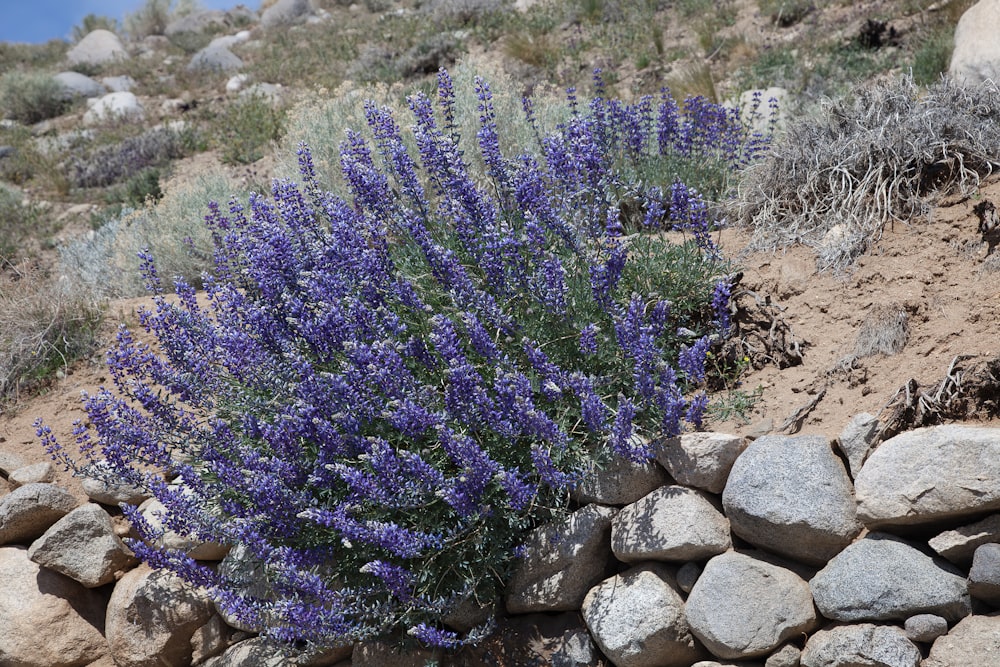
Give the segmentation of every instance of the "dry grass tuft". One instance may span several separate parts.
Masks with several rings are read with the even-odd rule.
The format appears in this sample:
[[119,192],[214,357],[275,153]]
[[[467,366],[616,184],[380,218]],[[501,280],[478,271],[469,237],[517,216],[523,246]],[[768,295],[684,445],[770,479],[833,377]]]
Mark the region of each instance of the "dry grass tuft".
[[755,247],[773,250],[800,242],[817,248],[821,269],[843,269],[879,238],[886,224],[911,221],[928,210],[927,195],[974,191],[982,178],[1000,166],[1000,89],[992,84],[967,89],[943,80],[923,91],[905,76],[860,89],[844,100],[827,104],[819,116],[797,119],[774,145],[767,158],[745,172],[732,217],[736,223],[753,229]]
[[23,392],[34,390],[50,381],[52,376],[75,360],[91,354],[97,347],[99,329],[103,319],[103,309],[82,290],[66,281],[54,281],[28,265],[7,266],[0,276],[0,409],[16,400]]
[[858,334],[853,354],[855,358],[861,358],[873,356],[880,354],[888,356],[894,355],[902,351],[906,344],[909,335],[908,316],[904,308],[898,304],[877,304],[870,309],[861,323]]

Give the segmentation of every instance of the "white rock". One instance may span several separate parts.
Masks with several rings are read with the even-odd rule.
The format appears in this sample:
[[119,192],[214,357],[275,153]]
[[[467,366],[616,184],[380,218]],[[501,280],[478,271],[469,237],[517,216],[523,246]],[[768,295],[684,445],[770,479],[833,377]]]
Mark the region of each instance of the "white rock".
[[644,463],[635,463],[624,457],[615,456],[599,469],[594,468],[586,475],[581,483],[572,492],[573,499],[580,504],[595,503],[610,505],[624,505],[634,502],[670,481],[666,471],[655,461],[648,461]]
[[742,659],[767,655],[787,640],[813,629],[818,624],[809,585],[792,571],[741,553],[729,552],[710,559],[688,597],[686,608],[688,621],[694,634],[713,655],[726,659]]
[[1000,42],[995,38],[1000,31],[1000,0],[981,0],[966,10],[959,20],[955,30],[954,43],[948,74],[951,78],[960,83],[968,85],[976,85],[987,81],[1000,82]]
[[906,636],[903,630],[893,626],[884,626],[869,624],[860,624],[834,627],[818,631],[810,637],[801,656],[801,667],[837,667],[849,665],[857,667],[918,667],[922,657],[920,651]]
[[1000,662],[1000,615],[992,614],[988,616],[976,615],[967,617],[954,626],[948,634],[940,637],[934,642],[927,659],[922,663],[922,667],[996,667]]
[[591,504],[576,511],[562,521],[539,527],[530,534],[525,545],[525,556],[508,583],[506,598],[507,611],[516,614],[545,611],[564,611],[577,609],[590,588],[600,581],[611,558],[610,539],[611,520],[618,511],[612,508]]
[[662,487],[622,509],[612,522],[612,550],[619,560],[630,563],[646,560],[675,561],[689,561],[702,560],[724,552],[732,547],[728,520],[712,504],[702,492],[682,486],[674,485]]
[[19,547],[1,547],[0,552],[0,631],[0,664],[21,667],[78,667],[99,659],[107,654],[107,645],[101,631],[104,626],[104,596],[97,592],[89,590],[67,577],[42,567],[29,560],[26,549]]
[[78,501],[65,490],[52,484],[33,483],[22,486],[0,499],[0,544],[7,544],[17,542],[29,542],[40,536],[57,521],[77,507]]
[[84,115],[83,120],[85,124],[91,125],[110,120],[122,120],[138,122],[144,119],[144,109],[134,94],[126,91],[110,93],[95,100],[88,100],[93,103]]
[[840,458],[835,455],[825,437],[768,435],[754,441],[735,461],[722,497],[724,509],[734,534],[761,548],[813,565],[822,565],[851,542],[863,528],[856,518],[856,508],[851,482]]
[[130,58],[117,35],[107,30],[99,29],[91,32],[67,52],[67,62],[71,65],[83,64],[88,65],[99,65],[118,60],[124,60]]
[[1000,509],[1000,429],[976,428],[958,425],[945,425],[918,429],[900,434],[882,443],[869,457],[855,480],[859,519],[870,529],[915,525],[979,516],[986,512]]
[[[153,546],[183,551],[196,560],[216,561],[223,559],[231,547],[213,542],[207,542],[193,537],[179,535],[171,530],[166,530],[161,539],[156,541]],[[158,500],[153,498],[144,502],[139,508],[147,522],[156,532],[164,529],[163,516],[166,511],[164,505]]]
[[846,622],[863,621],[903,620],[919,613],[934,613],[954,622],[971,613],[971,605],[965,577],[951,565],[939,559],[933,559],[897,537],[883,533],[871,533],[845,549],[820,570],[810,582],[816,605],[825,618]]
[[98,504],[89,503],[74,510],[59,520],[31,545],[27,556],[36,563],[67,576],[88,588],[95,588],[114,581],[117,574],[135,565],[139,562],[116,534],[111,518]]
[[983,544],[1000,542],[1000,515],[994,514],[980,521],[943,532],[928,541],[929,546],[936,552],[943,557],[959,566],[966,567],[970,565],[976,549]]
[[737,458],[747,447],[746,440],[741,437],[727,434],[710,432],[694,432],[662,440],[656,455],[657,460],[666,468],[677,482],[684,485],[691,486],[717,494],[722,493],[733,465]]
[[676,590],[672,572],[665,566],[658,564],[647,564],[632,569],[602,582],[588,592],[583,602],[581,612],[593,638],[606,656],[618,667],[684,667],[705,656],[692,635],[685,617],[684,602]]
[[55,471],[53,465],[48,462],[44,462],[22,467],[12,472],[9,476],[8,480],[13,488],[33,483],[48,483],[54,481],[55,477]]
[[226,87],[226,91],[230,93],[235,93],[242,89],[249,80],[250,78],[248,74],[242,73],[232,76],[227,82]]
[[144,564],[127,573],[116,585],[108,603],[105,633],[116,667],[158,667],[164,664],[190,664],[192,653],[191,639],[195,632],[209,620],[213,612],[213,606],[205,591],[194,588],[169,572],[161,570],[155,571]]

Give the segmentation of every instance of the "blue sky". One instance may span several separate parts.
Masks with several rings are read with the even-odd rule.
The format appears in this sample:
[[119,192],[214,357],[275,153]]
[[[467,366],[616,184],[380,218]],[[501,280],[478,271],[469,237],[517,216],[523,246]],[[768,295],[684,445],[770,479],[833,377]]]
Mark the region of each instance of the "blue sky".
[[[84,16],[91,13],[113,17],[120,21],[127,12],[133,11],[144,4],[144,0],[0,0],[0,8],[3,17],[0,21],[0,41],[39,43],[58,38],[68,38],[74,25],[78,24]],[[241,3],[253,9],[259,8],[260,0],[200,0],[198,5],[208,8],[226,9]]]

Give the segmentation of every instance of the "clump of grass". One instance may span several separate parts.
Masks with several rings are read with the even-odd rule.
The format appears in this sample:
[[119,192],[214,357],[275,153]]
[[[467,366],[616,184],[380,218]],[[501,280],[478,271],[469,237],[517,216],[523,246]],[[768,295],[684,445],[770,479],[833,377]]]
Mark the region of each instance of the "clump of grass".
[[103,318],[102,307],[68,281],[55,281],[24,264],[10,265],[0,273],[0,408],[8,406],[25,392],[35,390],[49,381],[57,371],[94,352]]
[[125,30],[132,38],[139,39],[152,35],[162,35],[171,17],[171,10],[172,0],[145,0],[144,4],[138,9],[133,12],[126,14],[124,21]]
[[27,70],[51,70],[59,66],[64,59],[70,45],[65,40],[55,39],[42,44],[30,44],[11,42],[0,42],[0,72],[9,72],[22,67]]
[[926,195],[976,189],[982,177],[1000,167],[1000,89],[991,83],[976,87],[960,87],[948,82],[940,82],[922,92],[910,77],[902,77],[858,89],[853,95],[825,106],[818,116],[793,121],[765,160],[745,172],[741,196],[732,204],[734,221],[753,230],[755,247],[774,249],[801,242],[822,250],[818,261],[823,268],[845,268],[881,235],[886,223],[910,221],[927,211]]
[[103,29],[117,34],[121,27],[116,19],[106,16],[89,13],[76,25],[72,28],[71,38],[73,42],[78,42],[95,30]]
[[948,71],[951,57],[954,47],[954,28],[950,26],[945,26],[933,32],[921,41],[919,48],[914,52],[912,66],[912,75],[917,85],[928,85],[940,80],[943,73]]
[[61,86],[51,75],[37,72],[12,71],[0,76],[0,109],[5,117],[27,124],[33,124],[43,120],[61,115],[69,108],[70,102],[66,100]]
[[759,0],[758,5],[762,14],[766,15],[777,25],[781,27],[788,27],[800,22],[808,14],[815,9],[815,3],[808,0]]
[[248,164],[261,159],[270,143],[278,140],[282,133],[285,115],[285,110],[277,106],[265,96],[260,94],[252,94],[240,98],[228,105],[218,118],[216,137],[223,162],[230,164]]
[[17,254],[25,252],[25,241],[31,237],[37,234],[41,217],[37,208],[29,203],[25,203],[20,192],[0,183],[0,265],[9,263]]
[[906,344],[909,334],[908,316],[906,311],[900,304],[879,304],[872,307],[863,320],[859,329],[854,351],[854,358],[860,358],[881,355],[892,356],[902,351]]

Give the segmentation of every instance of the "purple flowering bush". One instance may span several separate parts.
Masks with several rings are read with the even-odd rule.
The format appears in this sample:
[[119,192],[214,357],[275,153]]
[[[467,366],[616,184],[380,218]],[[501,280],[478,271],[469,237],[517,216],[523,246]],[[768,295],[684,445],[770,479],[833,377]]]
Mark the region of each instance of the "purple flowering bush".
[[[342,172],[352,195],[347,201],[319,189],[308,149],[300,149],[301,184],[276,180],[270,198],[253,194],[247,204],[211,205],[206,220],[215,241],[214,272],[204,277],[205,297],[178,279],[170,296],[148,252],[141,259],[155,307],[140,313],[141,324],[158,341],[154,349],[123,328],[107,358],[115,387],[85,397],[89,423],[77,425],[75,442],[88,461],[104,460],[116,478],[148,488],[166,507],[165,529],[239,547],[240,562],[213,569],[182,552],[150,546],[158,536],[134,507],[124,510],[143,540],[131,544],[141,559],[207,588],[229,616],[280,641],[331,644],[403,632],[428,645],[453,647],[478,637],[449,630],[441,619],[461,601],[492,602],[508,575],[524,532],[567,507],[567,492],[586,469],[612,455],[646,459],[656,438],[700,425],[706,406],[706,355],[729,330],[727,268],[709,234],[713,223],[704,198],[681,182],[644,185],[633,180],[637,169],[675,154],[716,159],[736,170],[763,146],[730,112],[697,100],[681,109],[667,96],[630,105],[598,96],[583,110],[571,95],[572,117],[531,154],[501,155],[489,85],[476,79],[482,121],[475,142],[485,172],[479,178],[469,169],[454,122],[452,81],[442,70],[436,98],[411,96],[413,154],[405,148],[402,130],[387,109],[365,106],[373,141],[351,132],[341,148]],[[80,466],[41,422],[38,432],[55,459]],[[624,234],[627,197],[629,211],[639,211],[642,233]],[[667,240],[671,230],[684,232],[682,242]]]

